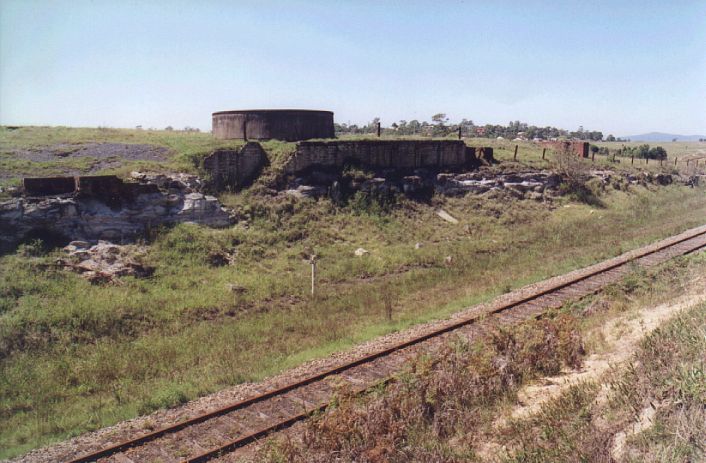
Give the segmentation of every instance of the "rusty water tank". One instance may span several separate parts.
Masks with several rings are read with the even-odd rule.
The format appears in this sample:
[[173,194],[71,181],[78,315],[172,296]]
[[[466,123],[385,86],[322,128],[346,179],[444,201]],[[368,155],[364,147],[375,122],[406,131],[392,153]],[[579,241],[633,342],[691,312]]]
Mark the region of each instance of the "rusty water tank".
[[216,112],[212,114],[212,123],[213,135],[219,139],[235,139],[258,140],[276,139],[287,141],[295,141],[319,138],[334,138],[333,111],[279,109],[267,109],[265,110],[240,110]]

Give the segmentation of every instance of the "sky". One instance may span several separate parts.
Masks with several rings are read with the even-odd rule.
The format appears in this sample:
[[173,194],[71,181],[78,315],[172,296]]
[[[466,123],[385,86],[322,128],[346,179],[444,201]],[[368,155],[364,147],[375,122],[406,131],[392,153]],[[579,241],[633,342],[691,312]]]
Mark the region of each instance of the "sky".
[[210,131],[211,112],[237,109],[288,108],[332,110],[338,123],[365,123],[379,116],[384,126],[399,120],[430,120],[433,114],[445,112],[453,123],[466,118],[478,124],[505,124],[516,119],[533,125],[604,131],[618,136],[657,131],[689,135],[706,133],[706,1],[450,1],[344,1],[90,0],[0,0],[0,124],[129,127],[195,127]]

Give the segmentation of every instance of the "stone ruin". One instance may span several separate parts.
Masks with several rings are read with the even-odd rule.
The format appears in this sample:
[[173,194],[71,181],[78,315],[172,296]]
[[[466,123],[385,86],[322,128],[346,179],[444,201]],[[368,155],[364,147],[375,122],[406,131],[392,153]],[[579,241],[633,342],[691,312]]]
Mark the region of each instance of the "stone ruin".
[[589,158],[590,146],[589,142],[583,141],[577,141],[559,140],[557,141],[548,141],[542,142],[544,145],[558,152],[564,151],[568,151],[572,152],[578,156],[584,158]]
[[249,142],[239,149],[218,149],[204,159],[203,164],[204,170],[209,174],[211,187],[217,191],[228,189],[239,189],[249,184],[257,177],[268,162],[268,157],[258,142]]
[[361,166],[372,169],[394,169],[401,172],[422,168],[437,170],[448,169],[475,169],[484,162],[489,163],[494,162],[492,148],[468,148],[462,140],[377,140],[343,141],[331,140],[333,141],[307,141],[298,143],[294,154],[284,167],[285,173],[297,175],[313,169],[339,170],[348,165]]
[[40,238],[53,244],[62,245],[74,240],[93,242],[104,240],[116,243],[130,242],[142,237],[150,236],[152,229],[184,222],[190,222],[215,227],[226,227],[234,222],[216,198],[199,192],[200,182],[196,177],[182,174],[171,176],[134,173],[135,182],[125,182],[115,176],[96,176],[29,178],[23,180],[23,196],[0,203],[0,249],[11,249],[20,242]]
[[[280,176],[280,184],[293,184],[287,178],[301,179],[311,176],[315,183],[323,179],[330,184],[347,167],[353,166],[398,177],[421,175],[425,176],[434,175],[439,172],[458,172],[476,169],[481,165],[495,164],[492,148],[469,148],[460,140],[329,140],[297,142],[291,157],[284,163]],[[216,191],[237,190],[253,182],[268,163],[267,155],[257,142],[249,142],[240,149],[218,149],[204,159],[203,167],[209,178],[209,186]]]

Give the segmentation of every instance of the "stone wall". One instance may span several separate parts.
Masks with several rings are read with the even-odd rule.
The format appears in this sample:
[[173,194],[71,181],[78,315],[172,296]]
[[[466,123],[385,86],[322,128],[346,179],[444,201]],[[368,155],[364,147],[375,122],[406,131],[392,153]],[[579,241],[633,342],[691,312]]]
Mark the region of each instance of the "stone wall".
[[229,149],[217,150],[204,159],[203,167],[210,174],[212,187],[219,191],[228,188],[237,189],[247,185],[255,179],[262,169],[268,162],[266,154],[259,143],[253,142],[246,143],[240,150]]
[[[375,169],[397,169],[401,171],[409,171],[420,168],[443,169],[456,169],[474,167],[480,162],[475,148],[467,147],[461,140],[366,140],[364,141],[342,141],[298,142],[295,154],[284,167],[285,174],[298,174],[313,169],[339,169],[347,165],[359,165]],[[492,148],[483,148],[483,159],[492,160]]]

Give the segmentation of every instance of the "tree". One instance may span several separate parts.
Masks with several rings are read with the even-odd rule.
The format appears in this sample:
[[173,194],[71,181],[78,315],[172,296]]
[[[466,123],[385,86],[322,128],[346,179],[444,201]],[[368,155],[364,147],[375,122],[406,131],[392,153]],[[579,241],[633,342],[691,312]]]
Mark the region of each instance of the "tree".
[[444,125],[448,120],[447,115],[444,113],[438,113],[432,116],[432,121],[436,123],[438,125]]
[[421,128],[421,125],[419,121],[415,119],[416,120],[412,120],[407,124],[409,129],[409,133],[412,134],[418,134]]
[[611,142],[615,142],[616,140],[616,138],[611,134],[607,137],[606,141]]
[[650,159],[656,159],[658,160],[667,158],[667,154],[666,150],[662,147],[660,145],[649,150],[648,155]]

